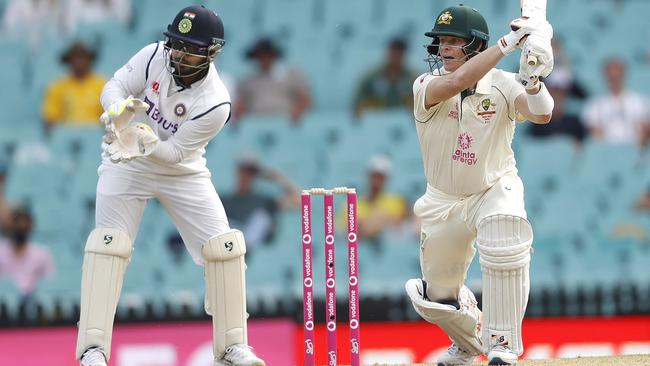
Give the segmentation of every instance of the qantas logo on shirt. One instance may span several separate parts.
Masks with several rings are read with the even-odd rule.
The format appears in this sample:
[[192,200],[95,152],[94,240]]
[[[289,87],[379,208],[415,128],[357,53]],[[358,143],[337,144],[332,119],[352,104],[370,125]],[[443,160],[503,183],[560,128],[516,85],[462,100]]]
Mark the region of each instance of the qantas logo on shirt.
[[452,156],[452,160],[471,166],[475,165],[478,159],[473,151],[469,151],[474,141],[472,135],[467,132],[463,132],[458,135],[457,142],[458,147],[454,152]]
[[145,95],[145,102],[150,106],[146,113],[150,118],[155,123],[160,127],[166,130],[171,130],[171,133],[173,134],[178,130],[179,124],[178,122],[169,121],[163,117],[161,112],[156,106],[153,101],[149,100]]

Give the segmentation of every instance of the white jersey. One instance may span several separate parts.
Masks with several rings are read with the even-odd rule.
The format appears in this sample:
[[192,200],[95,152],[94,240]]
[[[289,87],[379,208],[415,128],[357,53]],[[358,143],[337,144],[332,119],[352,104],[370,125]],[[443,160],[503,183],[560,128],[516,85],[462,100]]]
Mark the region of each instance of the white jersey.
[[417,78],[413,85],[415,122],[420,144],[425,173],[429,186],[450,195],[465,196],[484,191],[495,184],[499,178],[507,174],[517,172],[514,155],[511,145],[515,127],[515,111],[514,102],[517,96],[525,92],[523,88],[514,78],[514,74],[497,69],[492,69],[479,81],[474,94],[463,97],[459,94],[428,109],[425,106],[426,87],[430,81],[439,76],[439,74],[426,73]]
[[210,64],[207,75],[187,88],[177,85],[172,76],[166,69],[167,58],[163,55],[164,43],[158,42],[145,47],[133,56],[128,63],[116,71],[112,79],[108,81],[102,93],[101,100],[102,106],[106,109],[115,101],[126,98],[131,95],[144,101],[150,106],[148,110],[135,116],[132,121],[148,123],[161,140],[156,149],[150,156],[138,158],[127,163],[113,164],[104,153],[102,164],[139,172],[178,175],[208,171],[204,155],[206,145],[221,129],[229,118],[231,109],[230,96],[219,76],[214,65]]

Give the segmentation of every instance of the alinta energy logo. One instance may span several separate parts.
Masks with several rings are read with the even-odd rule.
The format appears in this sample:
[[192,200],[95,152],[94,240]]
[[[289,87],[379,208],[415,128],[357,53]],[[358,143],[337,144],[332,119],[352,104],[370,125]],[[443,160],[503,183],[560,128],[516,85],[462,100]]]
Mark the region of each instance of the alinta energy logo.
[[457,142],[458,147],[454,152],[452,156],[452,160],[471,166],[476,164],[477,160],[476,154],[474,152],[468,151],[471,147],[474,141],[473,137],[467,132],[463,132],[458,135]]

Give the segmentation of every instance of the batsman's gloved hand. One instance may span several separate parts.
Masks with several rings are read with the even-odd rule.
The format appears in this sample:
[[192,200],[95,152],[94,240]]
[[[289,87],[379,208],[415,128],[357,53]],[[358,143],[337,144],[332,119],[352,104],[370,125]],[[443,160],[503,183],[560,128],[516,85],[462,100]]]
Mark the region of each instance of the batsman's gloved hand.
[[[540,31],[534,31],[526,40],[521,54],[520,61],[519,71],[516,78],[525,88],[530,89],[536,88],[539,77],[548,77],[553,70],[554,62],[553,50],[551,44],[551,39],[548,32]],[[529,60],[532,55],[537,62],[533,65],[529,64]]]
[[[546,20],[537,18],[519,17],[521,18],[514,19],[510,24],[511,31],[499,39],[497,43],[503,54],[507,56],[513,52],[517,48],[521,48],[526,37],[532,33],[538,30],[546,34],[549,32],[550,25]],[[552,37],[552,26],[550,29],[550,37]]]

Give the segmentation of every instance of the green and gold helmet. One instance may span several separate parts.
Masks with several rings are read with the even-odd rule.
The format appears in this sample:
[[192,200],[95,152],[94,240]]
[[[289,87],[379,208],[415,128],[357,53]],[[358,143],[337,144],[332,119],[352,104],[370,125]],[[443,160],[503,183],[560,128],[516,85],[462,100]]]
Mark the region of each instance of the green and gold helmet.
[[471,55],[486,49],[489,38],[489,32],[487,24],[484,18],[477,9],[459,4],[461,5],[448,7],[440,12],[435,21],[434,28],[430,31],[425,33],[425,36],[433,38],[432,43],[426,47],[429,55],[437,55],[439,46],[439,36],[452,36],[462,38],[468,40],[467,45],[463,47],[466,55]]

